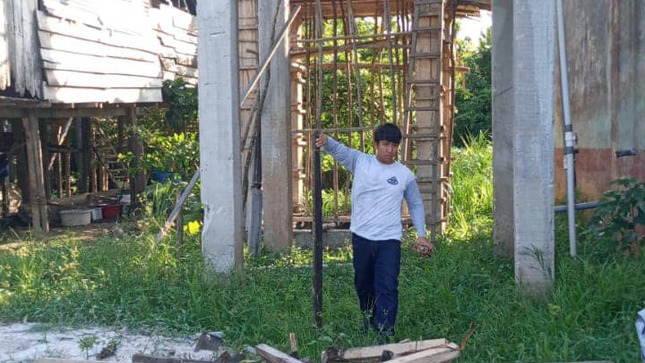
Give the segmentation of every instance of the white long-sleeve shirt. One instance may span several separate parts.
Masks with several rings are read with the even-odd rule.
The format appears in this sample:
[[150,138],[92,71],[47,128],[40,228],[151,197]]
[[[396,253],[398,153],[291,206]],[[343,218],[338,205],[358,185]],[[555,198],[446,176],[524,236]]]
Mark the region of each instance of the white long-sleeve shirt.
[[413,173],[405,166],[397,161],[391,164],[385,164],[378,161],[375,155],[370,155],[348,147],[328,136],[328,141],[324,148],[338,162],[354,175],[351,199],[352,205],[350,231],[362,237],[371,240],[401,240],[402,234],[401,212],[403,199],[406,200],[413,223],[419,237],[426,237],[425,224],[425,212],[421,196]]

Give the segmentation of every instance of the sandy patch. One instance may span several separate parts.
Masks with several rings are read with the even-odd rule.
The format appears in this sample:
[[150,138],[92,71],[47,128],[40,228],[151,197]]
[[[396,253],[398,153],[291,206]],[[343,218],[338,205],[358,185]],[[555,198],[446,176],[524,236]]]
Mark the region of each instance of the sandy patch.
[[[199,360],[210,360],[218,357],[217,352],[202,350],[195,352],[194,350],[200,334],[176,338],[131,334],[124,330],[114,330],[99,328],[73,329],[55,328],[47,328],[42,325],[25,323],[0,324],[0,363],[30,362],[40,358],[60,358],[78,360],[96,360],[100,352],[112,341],[118,342],[115,354],[103,360],[110,361],[131,362],[134,354],[139,353],[160,356],[174,356],[180,358]],[[96,341],[87,351],[80,346],[83,341]]]

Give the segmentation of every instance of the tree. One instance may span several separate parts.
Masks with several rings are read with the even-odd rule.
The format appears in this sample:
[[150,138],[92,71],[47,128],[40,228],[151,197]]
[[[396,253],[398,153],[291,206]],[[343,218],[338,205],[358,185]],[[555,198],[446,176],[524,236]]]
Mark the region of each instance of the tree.
[[490,137],[492,128],[492,73],[491,60],[492,40],[490,28],[483,37],[475,50],[471,51],[472,44],[469,39],[458,43],[462,64],[470,69],[469,73],[462,75],[462,80],[457,82],[456,95],[456,113],[455,117],[454,142],[455,146],[463,146],[464,140],[482,133]]

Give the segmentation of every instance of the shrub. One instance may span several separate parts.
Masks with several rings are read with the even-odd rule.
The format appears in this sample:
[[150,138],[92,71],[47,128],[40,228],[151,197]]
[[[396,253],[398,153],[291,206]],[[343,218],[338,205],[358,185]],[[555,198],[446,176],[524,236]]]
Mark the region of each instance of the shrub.
[[645,228],[645,183],[636,181],[636,179],[626,177],[615,180],[611,185],[618,185],[618,189],[605,192],[594,215],[590,221],[592,227],[596,229],[601,234],[607,234],[616,238],[617,245],[618,249],[624,251],[626,254],[638,257],[640,245],[645,236],[639,229]]

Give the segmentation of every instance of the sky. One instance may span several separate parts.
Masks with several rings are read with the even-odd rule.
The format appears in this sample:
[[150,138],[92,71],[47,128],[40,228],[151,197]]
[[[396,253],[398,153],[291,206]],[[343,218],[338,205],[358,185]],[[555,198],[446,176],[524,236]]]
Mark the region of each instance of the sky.
[[489,11],[480,11],[480,18],[461,18],[457,21],[461,24],[461,28],[457,35],[461,39],[465,39],[466,37],[470,37],[476,47],[478,43],[482,33],[488,28],[492,26],[492,13]]

